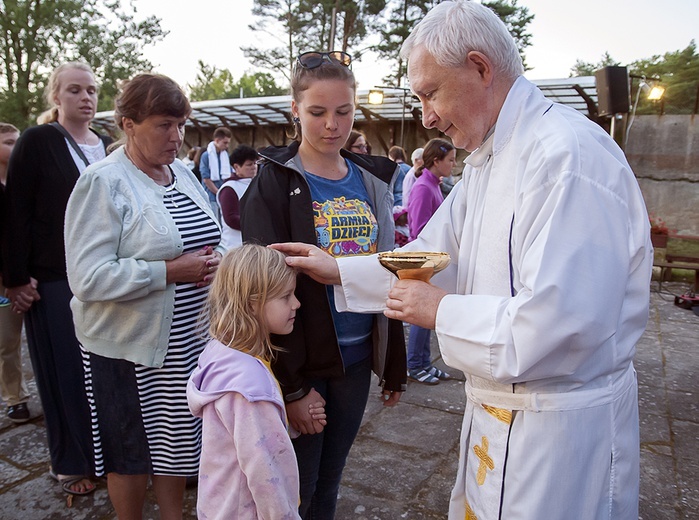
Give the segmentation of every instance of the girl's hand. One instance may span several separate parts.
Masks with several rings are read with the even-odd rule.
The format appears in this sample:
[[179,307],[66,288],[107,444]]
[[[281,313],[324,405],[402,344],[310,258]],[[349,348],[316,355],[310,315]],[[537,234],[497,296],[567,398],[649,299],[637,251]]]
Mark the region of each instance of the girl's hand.
[[314,420],[310,412],[312,403],[320,403],[324,406],[325,402],[321,395],[314,389],[312,388],[310,392],[302,398],[286,404],[287,415],[290,425],[296,430],[302,434],[313,434],[322,432],[324,425],[318,420]]
[[315,421],[319,422],[322,427],[327,426],[326,416],[324,406],[324,402],[319,401],[314,403],[309,404],[309,413],[313,419]]

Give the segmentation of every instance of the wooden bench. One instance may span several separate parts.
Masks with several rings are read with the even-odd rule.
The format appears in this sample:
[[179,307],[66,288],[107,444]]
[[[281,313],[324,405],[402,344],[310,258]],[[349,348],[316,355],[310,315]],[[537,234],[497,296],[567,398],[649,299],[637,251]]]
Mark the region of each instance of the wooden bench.
[[660,278],[661,282],[671,279],[667,276],[672,268],[676,269],[693,270],[695,273],[694,286],[693,290],[695,294],[699,294],[699,263],[680,262],[672,261],[664,261],[656,260],[653,264],[654,267],[660,267],[661,271]]
[[654,261],[653,266],[661,268],[660,281],[668,281],[671,277],[671,269],[676,269],[693,270],[695,275],[693,292],[699,295],[699,256],[689,255],[677,251],[678,248],[672,248],[673,242],[686,242],[699,243],[699,237],[687,235],[671,235],[664,258],[659,258]]

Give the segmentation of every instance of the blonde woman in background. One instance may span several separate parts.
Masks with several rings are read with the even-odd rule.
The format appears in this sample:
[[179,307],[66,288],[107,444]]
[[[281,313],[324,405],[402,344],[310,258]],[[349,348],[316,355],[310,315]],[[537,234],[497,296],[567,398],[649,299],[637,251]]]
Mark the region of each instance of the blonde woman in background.
[[104,158],[110,139],[89,128],[97,107],[98,87],[92,70],[84,63],[71,62],[59,66],[52,72],[46,91],[46,100],[52,107],[47,115],[49,122],[26,130],[18,141],[9,163],[6,195],[7,209],[3,246],[4,268],[3,280],[15,312],[24,313],[29,351],[44,412],[51,462],[50,475],[61,483],[63,490],[72,494],[88,494],[96,488],[89,478],[93,473],[90,454],[92,450],[89,412],[83,382],[82,362],[69,303],[72,296],[67,280],[63,236],[65,207],[75,184],[87,165]]

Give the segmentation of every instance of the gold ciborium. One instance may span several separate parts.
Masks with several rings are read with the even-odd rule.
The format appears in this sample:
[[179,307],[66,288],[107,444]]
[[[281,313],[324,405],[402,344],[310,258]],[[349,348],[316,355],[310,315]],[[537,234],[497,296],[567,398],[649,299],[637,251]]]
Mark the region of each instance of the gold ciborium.
[[385,252],[378,255],[379,261],[383,267],[395,274],[400,279],[415,279],[428,282],[434,274],[442,270],[447,267],[450,261],[450,257],[448,253],[440,252]]

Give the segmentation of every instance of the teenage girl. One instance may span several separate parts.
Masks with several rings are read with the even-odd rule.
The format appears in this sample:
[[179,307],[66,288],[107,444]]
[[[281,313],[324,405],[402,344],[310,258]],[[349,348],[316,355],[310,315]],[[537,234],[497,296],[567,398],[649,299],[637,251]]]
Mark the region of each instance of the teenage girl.
[[[355,109],[356,82],[350,68],[351,57],[343,52],[306,52],[298,57],[291,79],[292,102],[291,107],[297,138],[290,146],[268,148],[260,152],[264,162],[242,201],[241,223],[243,240],[268,244],[280,242],[301,242],[316,245],[335,257],[370,254],[394,248],[394,237],[392,189],[399,166],[388,158],[358,154],[342,149],[352,129]],[[359,428],[368,397],[372,368],[378,376],[385,405],[397,404],[406,382],[405,347],[401,322],[387,320],[382,314],[336,313],[332,289],[301,275],[295,292],[302,305],[291,333],[274,341],[282,348],[271,365],[281,385],[291,426],[303,434],[293,441],[299,466],[301,493],[300,516],[333,519],[341,476],[349,452]],[[308,413],[308,403],[317,401],[320,395],[326,401],[327,427],[321,431]]]
[[[197,511],[199,518],[215,519],[244,518],[298,519],[299,487],[297,466],[287,429],[284,402],[278,385],[268,366],[277,348],[271,343],[270,334],[284,335],[292,332],[299,302],[295,296],[296,272],[285,264],[284,254],[258,245],[244,245],[226,254],[222,260],[208,296],[209,332],[212,338],[201,355],[187,386],[187,396],[192,413],[203,419],[203,442],[199,474]],[[309,413],[321,429],[325,425],[324,404],[320,401],[310,406]]]
[[84,373],[79,344],[75,332],[70,302],[73,295],[67,279],[64,239],[64,221],[68,200],[78,179],[89,165],[104,159],[111,139],[92,130],[90,124],[96,112],[99,89],[92,69],[85,63],[69,62],[56,67],[50,75],[45,94],[46,101],[52,108],[39,118],[46,123],[27,129],[18,140],[8,165],[6,193],[7,208],[3,250],[4,260],[3,283],[12,302],[12,310],[24,314],[29,353],[44,414],[51,464],[49,475],[59,482],[65,492],[74,495],[89,494],[96,489],[91,477],[95,470],[92,458],[91,418],[84,383]]

